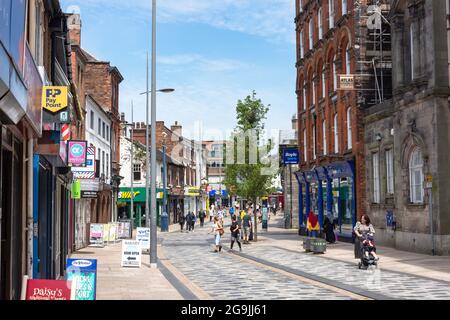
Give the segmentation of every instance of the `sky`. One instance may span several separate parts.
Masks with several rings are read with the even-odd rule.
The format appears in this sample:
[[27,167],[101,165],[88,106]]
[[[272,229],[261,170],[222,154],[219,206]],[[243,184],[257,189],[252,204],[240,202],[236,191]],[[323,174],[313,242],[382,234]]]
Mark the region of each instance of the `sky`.
[[[270,109],[266,122],[266,131],[291,129],[291,118],[296,112],[295,26],[294,22],[295,10],[294,0],[157,0],[157,89],[174,88],[176,92],[169,94],[157,93],[157,120],[162,121],[169,127],[177,121],[183,125],[183,134],[189,138],[202,139],[221,139],[227,137],[226,132],[236,127],[236,104],[239,99],[243,100],[255,90],[258,96]],[[131,121],[131,105],[133,100],[135,122],[146,122],[145,96],[139,94],[146,91],[146,62],[147,52],[151,52],[151,0],[61,0],[63,11],[70,13],[80,13],[82,21],[82,47],[100,60],[109,61],[120,70],[125,79],[120,86],[120,112],[125,112],[127,120]]]

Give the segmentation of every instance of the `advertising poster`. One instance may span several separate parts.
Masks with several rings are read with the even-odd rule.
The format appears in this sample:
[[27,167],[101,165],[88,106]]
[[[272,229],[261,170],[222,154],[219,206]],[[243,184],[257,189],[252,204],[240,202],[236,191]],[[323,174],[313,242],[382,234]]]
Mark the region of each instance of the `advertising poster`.
[[109,241],[111,241],[115,242],[117,239],[117,224],[115,223],[111,223],[109,229]]
[[[84,167],[72,167],[71,170],[75,179],[83,179],[90,180],[95,179],[96,168],[95,167],[95,161],[96,153],[95,148],[88,147],[87,149],[86,166]],[[96,194],[95,197],[96,199]]]
[[104,244],[104,225],[102,224],[91,224],[90,229],[90,244],[93,245],[99,245],[103,246]]
[[135,267],[139,268],[141,267],[141,263],[142,249],[139,241],[131,240],[124,240],[122,243],[122,261],[121,266],[124,267]]
[[118,238],[121,239],[129,239],[132,237],[131,232],[131,221],[120,221],[118,224]]
[[136,240],[140,242],[142,249],[149,250],[150,250],[150,228],[137,228],[136,239]]
[[67,259],[67,280],[72,281],[76,278],[75,300],[96,300],[97,269],[97,260],[93,259]]

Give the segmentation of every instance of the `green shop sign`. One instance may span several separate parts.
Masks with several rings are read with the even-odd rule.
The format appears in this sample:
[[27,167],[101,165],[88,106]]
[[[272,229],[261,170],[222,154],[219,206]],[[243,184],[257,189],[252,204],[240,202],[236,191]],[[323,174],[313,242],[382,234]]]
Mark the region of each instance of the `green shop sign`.
[[[120,190],[118,196],[118,201],[122,203],[127,203],[131,202],[132,195],[131,188],[120,188]],[[144,188],[133,188],[134,197],[133,201],[136,202],[145,202],[146,200],[146,189]],[[163,197],[163,189],[157,189],[157,199],[162,201]]]

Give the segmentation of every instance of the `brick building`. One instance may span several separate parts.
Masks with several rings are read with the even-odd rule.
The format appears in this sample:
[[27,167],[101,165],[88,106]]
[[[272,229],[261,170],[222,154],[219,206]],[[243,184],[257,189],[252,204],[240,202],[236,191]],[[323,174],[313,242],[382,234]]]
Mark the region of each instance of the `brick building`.
[[[297,57],[297,83],[296,90],[298,97],[298,142],[302,157],[297,174],[300,191],[300,201],[299,219],[302,223],[300,228],[303,233],[308,213],[312,211],[317,213],[322,227],[325,215],[337,222],[342,239],[351,237],[351,231],[357,220],[365,211],[365,181],[363,109],[390,97],[389,91],[390,75],[389,46],[383,46],[381,41],[367,25],[377,23],[379,18],[372,20],[368,12],[374,1],[330,0],[296,0]],[[355,90],[340,90],[340,79],[342,75],[352,76]],[[386,28],[385,23],[381,23],[382,28]],[[380,58],[379,51],[383,52]]]

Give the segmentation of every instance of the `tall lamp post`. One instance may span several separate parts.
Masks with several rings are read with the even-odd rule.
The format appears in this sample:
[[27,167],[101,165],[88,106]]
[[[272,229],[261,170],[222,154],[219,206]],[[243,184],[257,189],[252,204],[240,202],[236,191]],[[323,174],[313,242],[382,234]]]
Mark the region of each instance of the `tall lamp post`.
[[163,184],[163,213],[164,213],[168,214],[167,205],[167,197],[166,193],[167,175],[166,155],[166,139],[167,135],[164,131],[163,134],[163,178],[162,176]]

